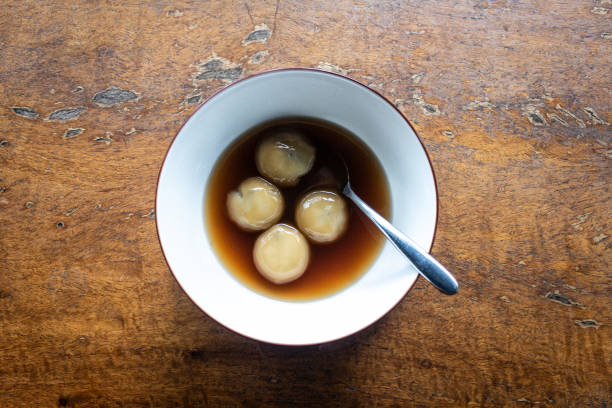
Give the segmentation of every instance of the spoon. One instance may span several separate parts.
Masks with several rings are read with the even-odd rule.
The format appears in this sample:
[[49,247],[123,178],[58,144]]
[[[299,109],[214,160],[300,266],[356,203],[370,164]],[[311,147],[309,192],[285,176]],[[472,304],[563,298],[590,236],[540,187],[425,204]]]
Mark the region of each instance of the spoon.
[[342,181],[339,183],[342,194],[349,198],[381,231],[394,245],[397,249],[405,255],[416,268],[421,275],[444,294],[451,295],[456,294],[458,290],[458,283],[450,272],[425,250],[420,247],[413,241],[395,227],[366,203],[355,193],[351,187],[348,168],[342,156],[336,153],[338,157],[338,162],[342,164],[342,169],[338,169],[343,173]]

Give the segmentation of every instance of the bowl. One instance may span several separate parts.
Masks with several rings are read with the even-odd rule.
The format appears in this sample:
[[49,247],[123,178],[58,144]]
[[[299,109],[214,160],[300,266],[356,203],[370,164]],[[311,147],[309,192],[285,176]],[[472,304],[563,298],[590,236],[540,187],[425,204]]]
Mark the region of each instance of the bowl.
[[169,267],[182,289],[201,310],[222,325],[244,336],[264,342],[285,345],[309,345],[332,341],[352,334],[372,324],[392,309],[406,294],[417,279],[418,273],[405,257],[387,241],[372,266],[354,283],[329,297],[310,301],[284,301],[265,296],[248,288],[227,271],[216,256],[208,238],[203,209],[207,180],[217,159],[232,142],[247,130],[270,120],[292,116],[313,117],[334,123],[350,131],[368,145],[381,163],[389,184],[392,210],[391,221],[423,248],[431,248],[437,221],[437,194],[434,174],[425,148],[407,119],[387,100],[375,91],[350,78],[333,73],[311,69],[281,69],[253,75],[232,84],[213,95],[194,112],[175,137],[162,164],[158,181],[156,203],[156,221],[160,244]]

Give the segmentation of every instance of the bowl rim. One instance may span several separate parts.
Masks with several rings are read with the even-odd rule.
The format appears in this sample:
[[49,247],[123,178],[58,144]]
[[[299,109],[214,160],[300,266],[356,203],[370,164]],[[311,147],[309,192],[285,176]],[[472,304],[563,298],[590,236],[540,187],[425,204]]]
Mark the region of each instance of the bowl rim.
[[309,346],[334,342],[350,337],[374,325],[391,312],[406,296],[421,277],[420,273],[408,288],[402,297],[378,318],[360,329],[336,338],[320,342],[311,342],[300,344],[289,344],[280,342],[266,341],[258,339],[249,335],[228,327],[210,315],[195,302],[180,282],[169,263],[162,244],[157,219],[158,214],[157,209],[160,177],[170,151],[178,136],[189,121],[203,106],[223,91],[239,83],[258,76],[287,71],[300,71],[315,72],[333,76],[347,80],[373,93],[379,97],[397,112],[400,116],[413,131],[424,152],[429,164],[433,179],[436,198],[436,211],[433,234],[431,244],[427,252],[431,252],[435,241],[438,228],[439,216],[439,193],[437,180],[431,158],[421,138],[410,121],[406,117],[399,108],[380,92],[366,85],[347,75],[317,68],[305,67],[286,67],[270,69],[251,74],[225,85],[216,90],[196,107],[193,111],[184,121],[172,139],[165,152],[157,176],[155,195],[155,222],[157,239],[165,262],[172,275],[187,298],[202,312],[209,318],[230,332],[255,341],[279,346],[296,347]]

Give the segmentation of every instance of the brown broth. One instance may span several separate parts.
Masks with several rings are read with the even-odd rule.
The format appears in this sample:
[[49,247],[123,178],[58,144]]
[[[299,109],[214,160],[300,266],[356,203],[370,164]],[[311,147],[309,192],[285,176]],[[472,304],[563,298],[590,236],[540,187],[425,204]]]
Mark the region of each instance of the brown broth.
[[[308,137],[318,150],[312,173],[324,166],[335,168],[327,152],[334,149],[345,159],[351,176],[351,184],[357,194],[387,219],[391,211],[389,188],[381,165],[368,147],[346,130],[330,123],[308,118],[288,118],[267,123],[248,131],[228,147],[214,166],[206,189],[204,210],[207,230],[214,251],[224,266],[241,282],[251,289],[268,296],[285,300],[301,301],[319,298],[338,292],[357,280],[368,268],[380,252],[384,239],[372,226],[362,213],[347,199],[350,211],[349,225],[344,235],[336,242],[325,245],[311,244],[311,256],[308,268],[302,277],[290,283],[279,285],[269,282],[258,273],[252,260],[252,248],[259,233],[246,232],[238,228],[228,217],[226,207],[226,197],[228,192],[236,188],[244,178],[258,175],[254,155],[257,142],[276,127],[290,127],[298,130]],[[310,187],[308,177],[304,177],[296,187],[281,189],[287,206],[280,222],[294,225],[294,210],[296,201]]]

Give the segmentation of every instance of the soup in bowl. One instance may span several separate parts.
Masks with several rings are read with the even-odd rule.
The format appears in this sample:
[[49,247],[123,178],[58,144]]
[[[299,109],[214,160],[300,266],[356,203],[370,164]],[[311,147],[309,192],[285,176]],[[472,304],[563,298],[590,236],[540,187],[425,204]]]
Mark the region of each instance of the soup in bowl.
[[417,278],[417,271],[348,200],[342,198],[333,174],[338,154],[346,161],[353,187],[362,198],[422,247],[431,248],[436,227],[437,199],[435,180],[429,159],[416,133],[398,110],[378,93],[352,79],[328,72],[306,69],[283,69],[254,75],[226,87],[202,104],[180,130],[169,149],[161,169],[157,188],[156,217],[159,239],[168,264],[177,281],[193,302],[218,323],[245,336],[269,343],[289,345],[317,344],[338,339],[363,329],[383,316],[404,297]]

